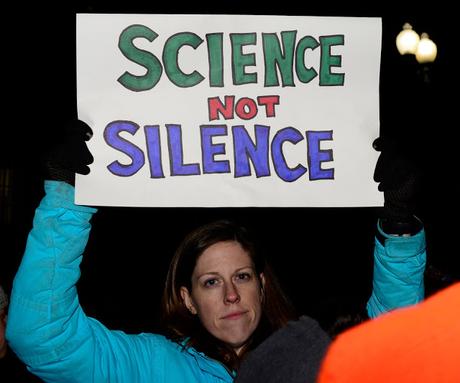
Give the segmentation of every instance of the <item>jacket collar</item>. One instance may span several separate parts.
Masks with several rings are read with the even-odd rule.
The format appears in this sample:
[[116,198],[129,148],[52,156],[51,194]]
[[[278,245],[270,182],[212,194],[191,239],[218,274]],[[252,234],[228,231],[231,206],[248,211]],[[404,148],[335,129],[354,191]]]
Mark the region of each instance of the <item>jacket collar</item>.
[[[223,380],[223,381],[231,383],[235,379],[236,375],[235,371],[230,372],[222,363],[205,355],[203,352],[198,351],[192,347],[186,347],[184,352],[186,352],[195,358],[197,364],[201,370]],[[182,341],[182,346],[185,346],[186,340]]]

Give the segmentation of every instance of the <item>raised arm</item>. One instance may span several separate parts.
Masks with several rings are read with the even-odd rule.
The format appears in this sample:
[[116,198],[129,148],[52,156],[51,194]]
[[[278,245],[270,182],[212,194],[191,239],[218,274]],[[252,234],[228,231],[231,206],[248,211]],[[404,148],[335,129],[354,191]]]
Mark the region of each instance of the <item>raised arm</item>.
[[46,181],[45,186],[46,194],[36,211],[32,229],[28,238],[25,253],[13,284],[7,331],[7,338],[14,352],[30,367],[31,371],[45,379],[50,378],[55,372],[53,363],[61,363],[62,367],[58,371],[59,376],[69,369],[73,372],[82,369],[88,370],[91,366],[87,366],[90,358],[82,358],[78,356],[90,355],[94,353],[94,345],[91,341],[91,331],[86,318],[79,304],[76,285],[80,275],[79,267],[90,230],[90,220],[96,209],[73,205],[73,187],[64,182]]
[[[140,374],[146,374],[153,381],[153,366],[160,362],[149,351],[157,348],[154,343],[161,340],[158,336],[128,335],[119,331],[110,331],[97,321],[86,316],[79,303],[76,284],[80,276],[80,265],[91,228],[90,221],[96,209],[90,207],[74,205],[73,171],[89,172],[87,164],[92,158],[86,147],[82,130],[78,128],[78,122],[73,133],[65,139],[70,140],[55,152],[48,163],[49,171],[48,177],[67,181],[50,180],[45,182],[45,195],[36,211],[31,232],[28,237],[25,253],[13,284],[6,336],[13,350],[32,372],[48,382],[113,382],[142,381]],[[65,163],[66,153],[70,155],[69,162]]]
[[379,184],[379,190],[384,192],[385,203],[379,214],[380,218],[377,224],[374,255],[373,289],[372,294],[367,304],[367,314],[372,318],[397,308],[413,305],[424,299],[424,274],[426,262],[426,251],[425,234],[422,223],[414,214],[417,188],[419,187],[420,172],[411,154],[393,142],[379,138],[374,143],[375,150],[381,151],[375,170],[374,178]]

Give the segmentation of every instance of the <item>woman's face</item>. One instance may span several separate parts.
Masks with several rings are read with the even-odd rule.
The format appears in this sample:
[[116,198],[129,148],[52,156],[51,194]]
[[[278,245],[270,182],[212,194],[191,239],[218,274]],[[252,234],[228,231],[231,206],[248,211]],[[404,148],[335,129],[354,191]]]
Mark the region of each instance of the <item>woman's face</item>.
[[205,328],[215,337],[233,347],[238,353],[258,326],[261,315],[262,288],[260,282],[264,283],[263,275],[257,276],[251,258],[237,241],[226,241],[217,243],[209,247],[199,256],[192,275],[192,289],[191,294],[186,287],[181,287],[181,294],[185,304],[190,312],[197,315]]

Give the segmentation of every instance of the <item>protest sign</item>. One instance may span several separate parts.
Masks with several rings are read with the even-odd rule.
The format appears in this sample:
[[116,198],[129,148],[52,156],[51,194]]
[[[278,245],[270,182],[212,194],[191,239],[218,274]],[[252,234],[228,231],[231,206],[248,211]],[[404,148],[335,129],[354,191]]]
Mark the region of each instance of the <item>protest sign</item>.
[[372,142],[379,134],[379,78],[381,39],[381,20],[377,18],[239,15],[186,15],[78,14],[77,19],[77,92],[79,117],[93,128],[94,135],[88,145],[95,158],[89,176],[78,176],[76,182],[76,203],[90,205],[136,206],[372,206],[381,205],[383,200],[372,177],[378,153],[372,148]]

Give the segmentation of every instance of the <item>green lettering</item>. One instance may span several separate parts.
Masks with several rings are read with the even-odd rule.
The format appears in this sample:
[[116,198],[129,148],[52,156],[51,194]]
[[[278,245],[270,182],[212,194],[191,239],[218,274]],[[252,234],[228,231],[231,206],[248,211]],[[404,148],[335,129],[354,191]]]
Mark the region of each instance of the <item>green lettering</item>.
[[209,73],[209,83],[211,87],[223,87],[224,83],[223,76],[224,78],[223,61],[223,33],[214,33],[212,34],[207,34],[206,36],[208,47]]
[[124,86],[124,87],[133,91],[144,91],[153,88],[158,82],[162,74],[162,67],[160,62],[156,56],[149,52],[138,48],[133,44],[135,38],[144,38],[151,42],[158,36],[156,33],[147,27],[142,25],[131,25],[122,31],[119,38],[118,46],[120,50],[127,59],[134,62],[147,69],[146,75],[138,76],[134,75],[126,71],[125,73],[118,78],[118,82]]
[[245,66],[255,66],[256,62],[254,53],[247,54],[243,54],[242,49],[244,45],[256,45],[256,33],[244,33],[242,34],[232,34],[230,35],[232,47],[232,65],[233,85],[240,85],[250,83],[257,83],[257,73],[245,73]]
[[304,36],[299,42],[297,46],[296,55],[296,70],[297,76],[300,81],[304,83],[308,83],[317,76],[317,71],[313,68],[307,68],[305,65],[305,51],[308,49],[315,50],[319,45],[318,41],[311,36]]
[[344,35],[332,35],[330,36],[320,36],[321,49],[320,72],[320,77],[319,86],[343,86],[344,82],[344,73],[331,73],[331,67],[341,67],[341,55],[331,55],[331,46],[344,44]]
[[265,86],[279,86],[278,76],[276,68],[278,68],[280,72],[282,80],[282,86],[294,86],[293,67],[294,51],[297,31],[283,31],[281,34],[283,48],[281,50],[280,42],[276,33],[263,33],[263,46],[265,65]]
[[190,74],[184,73],[179,67],[178,60],[179,50],[184,46],[190,46],[195,49],[204,41],[197,35],[190,32],[183,32],[171,36],[165,43],[163,53],[163,63],[165,68],[165,72],[171,82],[180,87],[192,87],[203,81],[204,77],[198,72],[194,71]]

